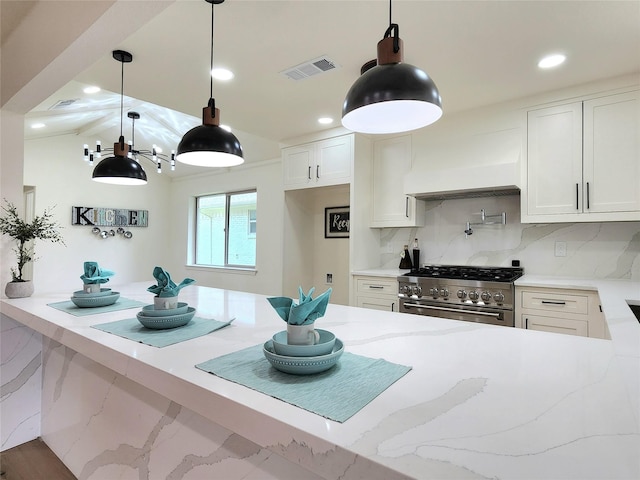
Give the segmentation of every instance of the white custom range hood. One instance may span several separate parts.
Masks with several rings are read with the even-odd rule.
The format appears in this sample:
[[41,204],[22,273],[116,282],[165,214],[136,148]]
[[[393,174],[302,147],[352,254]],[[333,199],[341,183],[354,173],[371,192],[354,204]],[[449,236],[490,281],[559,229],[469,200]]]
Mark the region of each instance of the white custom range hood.
[[508,195],[519,194],[521,181],[520,161],[523,142],[520,129],[509,129],[500,131],[469,136],[459,141],[450,141],[424,149],[420,148],[411,171],[405,176],[404,191],[407,195],[429,200]]

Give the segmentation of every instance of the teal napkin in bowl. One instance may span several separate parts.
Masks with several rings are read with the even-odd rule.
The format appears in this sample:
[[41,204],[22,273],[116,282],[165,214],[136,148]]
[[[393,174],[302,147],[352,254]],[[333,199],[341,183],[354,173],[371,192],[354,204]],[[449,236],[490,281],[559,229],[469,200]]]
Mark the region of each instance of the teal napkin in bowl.
[[324,315],[331,295],[332,289],[330,288],[322,294],[313,299],[312,295],[315,289],[313,286],[305,296],[301,286],[299,289],[299,300],[297,304],[291,298],[285,297],[271,297],[267,299],[272,306],[283,320],[292,325],[305,325],[310,324]]
[[115,272],[108,270],[100,268],[97,262],[90,261],[86,261],[84,264],[84,274],[80,277],[83,281],[84,284],[95,284],[100,283],[100,284],[108,282],[110,278],[109,277],[113,276]]
[[178,296],[179,291],[183,288],[196,281],[187,277],[177,286],[172,280],[169,273],[162,268],[163,267],[156,266],[153,271],[153,275],[157,282],[157,285],[153,285],[147,288],[148,291],[160,297],[173,297]]

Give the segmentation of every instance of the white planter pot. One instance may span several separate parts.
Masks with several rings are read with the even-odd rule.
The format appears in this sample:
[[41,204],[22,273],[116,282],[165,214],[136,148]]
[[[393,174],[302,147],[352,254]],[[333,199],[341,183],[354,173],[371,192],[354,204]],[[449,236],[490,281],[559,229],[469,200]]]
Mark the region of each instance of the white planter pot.
[[10,282],[6,284],[5,291],[5,295],[9,298],[19,298],[30,297],[34,292],[34,286],[32,281],[25,281],[23,282]]

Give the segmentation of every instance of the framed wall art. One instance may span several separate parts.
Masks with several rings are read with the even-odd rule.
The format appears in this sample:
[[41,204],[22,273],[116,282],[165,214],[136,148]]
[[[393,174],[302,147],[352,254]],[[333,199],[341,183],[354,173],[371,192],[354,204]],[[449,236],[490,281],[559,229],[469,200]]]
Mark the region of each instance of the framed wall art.
[[325,208],[325,238],[349,238],[350,224],[350,206],[343,206],[341,207],[329,207]]

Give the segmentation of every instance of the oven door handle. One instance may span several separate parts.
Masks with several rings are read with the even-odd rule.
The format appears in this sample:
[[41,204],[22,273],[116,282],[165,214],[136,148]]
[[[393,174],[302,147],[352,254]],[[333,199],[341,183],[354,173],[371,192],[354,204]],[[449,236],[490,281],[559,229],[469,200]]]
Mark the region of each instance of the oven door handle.
[[475,315],[495,317],[500,317],[500,313],[490,312],[485,312],[473,310],[473,311],[462,309],[442,307],[429,305],[411,303],[405,302],[402,306],[409,308],[424,308],[443,311],[459,313],[472,313]]

